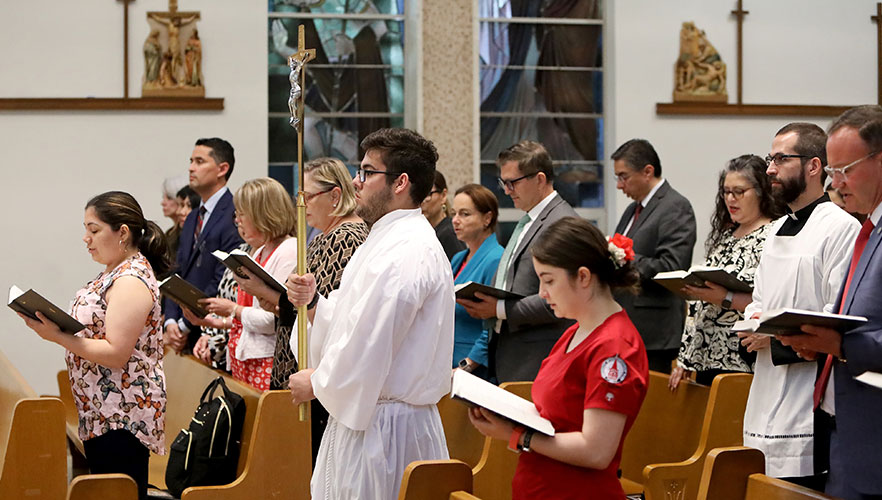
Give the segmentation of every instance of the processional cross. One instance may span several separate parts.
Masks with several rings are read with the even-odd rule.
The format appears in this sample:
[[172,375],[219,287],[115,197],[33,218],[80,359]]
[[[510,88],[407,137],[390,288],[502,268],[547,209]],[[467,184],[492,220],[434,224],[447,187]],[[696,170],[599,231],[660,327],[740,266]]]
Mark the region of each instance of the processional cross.
[[[305,28],[301,24],[298,28],[298,38],[297,51],[289,57],[288,64],[290,69],[289,80],[291,87],[288,103],[290,114],[289,125],[295,129],[297,140],[298,191],[296,200],[297,218],[297,267],[300,274],[308,273],[306,261],[306,202],[304,190],[303,145],[303,124],[305,100],[303,90],[305,83],[305,64],[315,58],[316,49],[305,49]],[[298,306],[297,326],[298,342],[298,366],[301,370],[308,367],[307,360],[308,345],[307,336],[307,305]],[[299,416],[301,421],[306,421],[307,415],[308,403],[302,403],[299,408]]]

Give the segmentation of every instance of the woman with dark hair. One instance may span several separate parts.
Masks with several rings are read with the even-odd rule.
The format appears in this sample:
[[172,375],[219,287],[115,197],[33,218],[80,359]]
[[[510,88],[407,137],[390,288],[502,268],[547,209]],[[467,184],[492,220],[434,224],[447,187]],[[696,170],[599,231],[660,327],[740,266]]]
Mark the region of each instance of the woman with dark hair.
[[36,321],[20,315],[27,325],[44,338],[64,347],[71,386],[79,417],[79,436],[84,444],[86,459],[92,473],[126,473],[138,484],[140,498],[146,498],[149,453],[165,454],[164,423],[166,396],[162,363],[163,353],[159,293],[155,276],[168,270],[169,264],[164,233],[154,222],[145,220],[138,202],[128,193],[112,191],[94,197],[86,205],[84,218],[85,234],[83,239],[93,260],[104,266],[104,270],[77,293],[70,314],[87,328],[73,335],[61,332],[57,326],[39,313]]
[[[457,190],[453,201],[454,209],[452,224],[456,237],[466,245],[466,249],[454,255],[451,261],[454,278],[454,284],[458,285],[472,281],[491,286],[504,250],[498,242],[495,233],[498,217],[498,202],[495,195],[486,187],[476,184],[467,184]],[[487,336],[484,332],[483,320],[471,317],[462,305],[457,304],[455,308],[453,367],[458,366],[482,378],[487,378],[488,353]]]
[[551,421],[555,429],[554,437],[536,434],[482,408],[470,409],[470,419],[483,435],[509,441],[509,447],[521,451],[512,486],[512,499],[582,499],[588,495],[594,499],[625,499],[624,492],[617,476],[623,442],[638,413],[647,390],[648,364],[645,347],[638,332],[612,294],[615,289],[633,290],[640,279],[630,263],[634,256],[630,239],[618,235],[608,240],[591,223],[576,217],[565,217],[551,225],[532,249],[535,270],[540,279],[540,295],[559,317],[578,320],[561,337],[541,366],[532,387],[532,399],[541,416]]
[[[706,266],[719,267],[735,275],[741,280],[752,285],[764,243],[771,227],[770,222],[784,214],[783,207],[773,195],[765,161],[756,155],[743,155],[729,161],[719,177],[715,211],[711,221],[711,231],[706,242]],[[669,386],[673,391],[687,372],[695,372],[698,383],[709,385],[717,374],[732,372],[751,372],[755,356],[740,344],[738,337],[731,330],[732,325],[743,318],[743,311],[752,298],[750,293],[737,293],[711,282],[705,282],[706,287],[687,286],[683,291],[696,300],[689,302],[689,311],[681,341],[677,364],[669,380]]]
[[435,169],[432,189],[422,202],[421,207],[423,214],[434,228],[448,259],[465,248],[464,244],[458,240],[453,229],[447,197],[448,193],[446,179],[439,171]]

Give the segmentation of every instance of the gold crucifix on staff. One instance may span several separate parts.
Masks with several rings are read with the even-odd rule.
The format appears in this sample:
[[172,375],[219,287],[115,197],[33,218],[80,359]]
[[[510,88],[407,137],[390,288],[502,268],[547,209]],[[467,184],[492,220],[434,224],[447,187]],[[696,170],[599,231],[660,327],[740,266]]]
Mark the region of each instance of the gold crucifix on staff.
[[[289,78],[291,89],[288,102],[289,110],[291,115],[289,123],[295,130],[298,144],[297,153],[298,183],[298,191],[296,199],[297,219],[297,267],[300,274],[308,272],[306,261],[306,204],[304,190],[303,141],[304,94],[303,89],[305,82],[305,64],[315,58],[315,49],[305,49],[305,29],[301,24],[298,28],[298,51],[289,57],[288,64],[290,69]],[[302,370],[308,367],[307,360],[308,343],[307,336],[307,305],[297,306],[298,368]],[[299,411],[300,420],[305,421],[307,417],[308,402],[300,404]]]

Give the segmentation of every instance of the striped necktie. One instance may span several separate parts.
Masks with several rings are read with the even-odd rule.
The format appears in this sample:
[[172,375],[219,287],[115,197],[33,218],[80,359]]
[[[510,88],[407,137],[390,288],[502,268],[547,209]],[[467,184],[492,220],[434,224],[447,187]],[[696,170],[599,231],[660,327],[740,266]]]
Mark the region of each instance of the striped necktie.
[[495,282],[495,288],[506,290],[506,279],[508,273],[512,256],[518,244],[518,240],[526,224],[531,220],[529,215],[524,215],[518,222],[506,246],[503,254],[500,260],[502,267],[498,270]]
[[194,230],[193,247],[195,248],[202,229],[204,217],[207,211],[206,207],[204,205],[199,208],[196,223]]

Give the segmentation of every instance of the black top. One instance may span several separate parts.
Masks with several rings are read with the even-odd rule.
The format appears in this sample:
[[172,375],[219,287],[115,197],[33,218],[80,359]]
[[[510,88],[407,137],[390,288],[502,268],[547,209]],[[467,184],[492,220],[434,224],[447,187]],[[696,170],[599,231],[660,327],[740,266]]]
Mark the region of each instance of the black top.
[[448,260],[452,259],[453,255],[465,249],[466,245],[457,239],[454,231],[450,217],[444,217],[435,228],[436,234],[447,256]]

